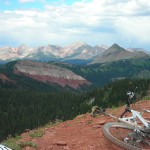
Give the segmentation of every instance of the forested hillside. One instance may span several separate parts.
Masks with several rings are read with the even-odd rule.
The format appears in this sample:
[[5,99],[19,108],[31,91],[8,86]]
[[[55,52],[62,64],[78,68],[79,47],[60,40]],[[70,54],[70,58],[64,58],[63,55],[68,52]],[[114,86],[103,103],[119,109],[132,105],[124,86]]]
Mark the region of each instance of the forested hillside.
[[[52,65],[50,65],[46,63],[35,62],[29,61],[15,61],[7,63],[7,64],[0,67],[0,87],[2,88],[19,89],[17,88],[23,89],[27,89],[45,91],[64,91],[68,90],[75,91],[80,91],[85,90],[92,85],[87,81],[81,77],[75,74],[71,71],[67,69],[62,68]],[[19,72],[17,69],[17,62],[21,71],[21,68],[24,72]],[[20,66],[19,63],[23,63]],[[30,72],[28,73],[24,73],[26,72]]]
[[89,81],[94,85],[98,87],[102,87],[107,84],[115,80],[129,78],[135,79],[138,78],[145,79],[143,78],[149,79],[150,77],[150,58],[146,58],[148,59],[127,60],[123,60],[111,62],[104,63],[102,64],[84,65],[80,66],[81,65],[60,64],[60,63],[57,65],[61,65],[68,68],[74,72],[80,75]]
[[[111,83],[110,83],[102,88],[98,88],[88,93],[89,96],[95,98],[95,100],[93,103],[93,105],[98,105],[104,108],[111,107],[115,107],[123,105],[126,103],[127,95],[126,96],[127,91],[131,90],[134,91],[137,86],[136,92],[135,90],[136,96],[135,101],[139,101],[140,100],[145,96],[150,95],[150,79],[124,79],[122,80],[118,80]],[[129,83],[132,83],[132,88],[130,87]]]
[[[75,89],[79,91],[91,89],[92,86],[101,87],[115,80],[129,78],[134,79],[138,78],[145,79],[149,79],[150,77],[150,59],[146,58],[148,59],[128,60],[123,60],[101,64],[85,65],[73,65],[64,63],[48,62],[51,64],[56,66],[57,65],[61,66],[62,68],[66,68],[70,70],[81,77],[82,78],[86,79],[86,83],[91,83],[87,85],[81,84],[79,88]],[[29,75],[20,74],[16,74],[14,73],[15,67],[14,67],[17,62],[18,61],[16,61],[8,63],[0,68],[0,75],[6,75],[5,79],[6,78],[8,77],[8,82],[2,81],[2,79],[0,76],[0,86],[6,88],[15,88],[30,89],[41,90],[46,91],[44,90],[51,91],[60,91],[68,89],[69,90],[75,90],[68,85],[70,84],[74,84],[71,82],[75,82],[72,80],[64,80],[65,77],[69,76],[63,72],[61,73],[64,74],[64,78],[59,79],[63,83],[61,84],[66,84],[64,88],[63,88],[58,84],[54,82],[49,82],[47,76],[40,76],[36,75],[35,78],[39,78],[40,80],[37,80],[33,78],[32,79],[33,75],[27,74]],[[39,81],[43,79],[44,82]]]
[[73,92],[42,92],[27,90],[22,90],[4,89],[0,89],[0,116],[1,120],[0,129],[0,138],[1,140],[5,137],[9,135],[19,134],[27,129],[32,129],[40,126],[50,121],[54,121],[56,119],[66,120],[74,117],[78,114],[81,114],[87,111],[88,111],[89,107],[85,106],[85,95],[83,94],[77,94]]
[[93,105],[98,105],[102,107],[112,107],[116,106],[121,105],[125,102],[126,96],[126,91],[128,90],[129,82],[132,82],[133,87],[138,87],[137,92],[138,99],[140,99],[147,94],[148,89],[149,90],[150,83],[150,79],[140,80],[132,80],[126,79],[124,80],[118,80],[111,83],[100,89],[95,89],[91,91],[82,93],[67,91],[50,92],[26,90],[20,89],[12,89],[0,88],[0,116],[1,120],[0,129],[0,140],[4,139],[9,135],[15,135],[25,131],[25,129],[32,129],[44,125],[50,121],[54,121],[57,119],[66,120],[71,119],[78,115],[83,113],[90,112]]

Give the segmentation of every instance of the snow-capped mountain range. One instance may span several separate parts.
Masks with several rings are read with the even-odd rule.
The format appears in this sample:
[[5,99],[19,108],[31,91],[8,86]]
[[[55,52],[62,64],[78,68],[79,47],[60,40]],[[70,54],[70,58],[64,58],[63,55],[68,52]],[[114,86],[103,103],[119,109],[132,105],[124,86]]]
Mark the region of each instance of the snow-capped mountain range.
[[[20,45],[20,46],[15,48],[13,47],[4,47],[0,48],[0,60],[2,61],[6,61],[6,62],[19,59],[26,59],[44,61],[65,60],[77,60],[75,59],[82,60],[89,60],[96,59],[96,63],[97,61],[97,59],[101,59],[104,58],[103,55],[104,53],[106,58],[106,54],[110,54],[108,52],[110,49],[112,52],[113,46],[111,49],[103,45],[98,45],[93,47],[85,43],[81,42],[77,42],[65,47],[63,47],[56,45],[51,45],[43,46],[35,48],[31,48],[26,45]],[[127,52],[134,53],[136,52],[137,53],[141,51],[146,54],[143,50],[144,49],[138,49],[138,51],[137,52],[136,48],[130,48],[126,50],[124,49]],[[118,47],[114,47],[119,49],[119,45]]]
[[61,47],[56,45],[51,45],[43,46],[35,48],[31,48],[26,45],[23,44],[16,48],[12,47],[4,47],[0,48],[0,59],[6,61],[6,60],[21,59],[25,58],[26,59],[50,59],[48,60],[55,59],[62,59],[66,58],[81,59],[88,59],[92,58],[100,53],[101,53],[107,48],[103,46],[97,46],[93,47],[85,43],[79,42],[77,42],[65,47]]

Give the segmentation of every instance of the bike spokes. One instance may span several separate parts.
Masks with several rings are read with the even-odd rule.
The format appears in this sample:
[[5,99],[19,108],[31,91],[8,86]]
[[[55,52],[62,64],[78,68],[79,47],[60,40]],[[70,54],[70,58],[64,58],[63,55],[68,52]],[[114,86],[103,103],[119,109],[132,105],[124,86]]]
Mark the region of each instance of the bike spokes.
[[129,139],[128,135],[134,131],[131,130],[126,128],[118,127],[111,127],[110,132],[115,138],[122,141],[127,140]]
[[113,126],[115,127],[112,126],[110,129],[110,132],[112,136],[119,140],[135,147],[143,149],[150,149],[150,138],[145,136],[142,132],[141,134],[141,131],[135,131],[128,128],[117,127]]

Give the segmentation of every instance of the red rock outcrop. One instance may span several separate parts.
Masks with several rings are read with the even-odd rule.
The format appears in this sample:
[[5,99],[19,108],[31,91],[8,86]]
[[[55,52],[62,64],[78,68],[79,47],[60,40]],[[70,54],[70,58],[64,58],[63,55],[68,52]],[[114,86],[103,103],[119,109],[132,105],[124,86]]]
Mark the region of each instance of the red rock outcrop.
[[62,86],[62,87],[69,86],[76,89],[80,87],[82,85],[90,85],[90,82],[78,75],[72,72],[72,71],[65,68],[62,68],[52,64],[50,64],[39,62],[35,62],[27,60],[23,60],[25,61],[21,61],[16,64],[15,63],[14,73],[19,74],[21,74],[39,81],[50,84],[51,83],[56,83]]
[[4,83],[8,82],[13,83],[14,83],[16,82],[10,79],[4,74],[0,74],[0,80]]

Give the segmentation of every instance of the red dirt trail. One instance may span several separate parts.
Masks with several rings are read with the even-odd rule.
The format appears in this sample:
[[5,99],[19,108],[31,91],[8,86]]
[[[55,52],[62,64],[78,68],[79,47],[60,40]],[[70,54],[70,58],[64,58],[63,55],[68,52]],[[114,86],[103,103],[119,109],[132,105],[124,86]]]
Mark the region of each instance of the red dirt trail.
[[[51,126],[43,128],[41,129],[44,131],[44,135],[42,137],[38,138],[32,138],[29,134],[35,131],[34,130],[21,134],[22,138],[20,141],[26,142],[30,141],[37,144],[38,146],[37,150],[121,150],[123,149],[115,145],[109,141],[103,136],[102,131],[102,126],[106,123],[111,121],[115,121],[107,116],[101,115],[100,115],[96,117],[95,118],[91,117],[90,113],[89,113],[78,116],[72,120],[67,121],[59,124],[55,126]],[[143,109],[149,109],[150,111],[150,100],[147,100],[139,102],[134,106],[135,109],[140,111],[143,107]],[[124,106],[119,108],[108,110],[107,111],[116,116],[120,116],[124,109]],[[35,149],[35,148],[30,147],[26,147],[22,150],[35,150]],[[144,117],[150,118],[150,114],[146,114],[146,116]]]

